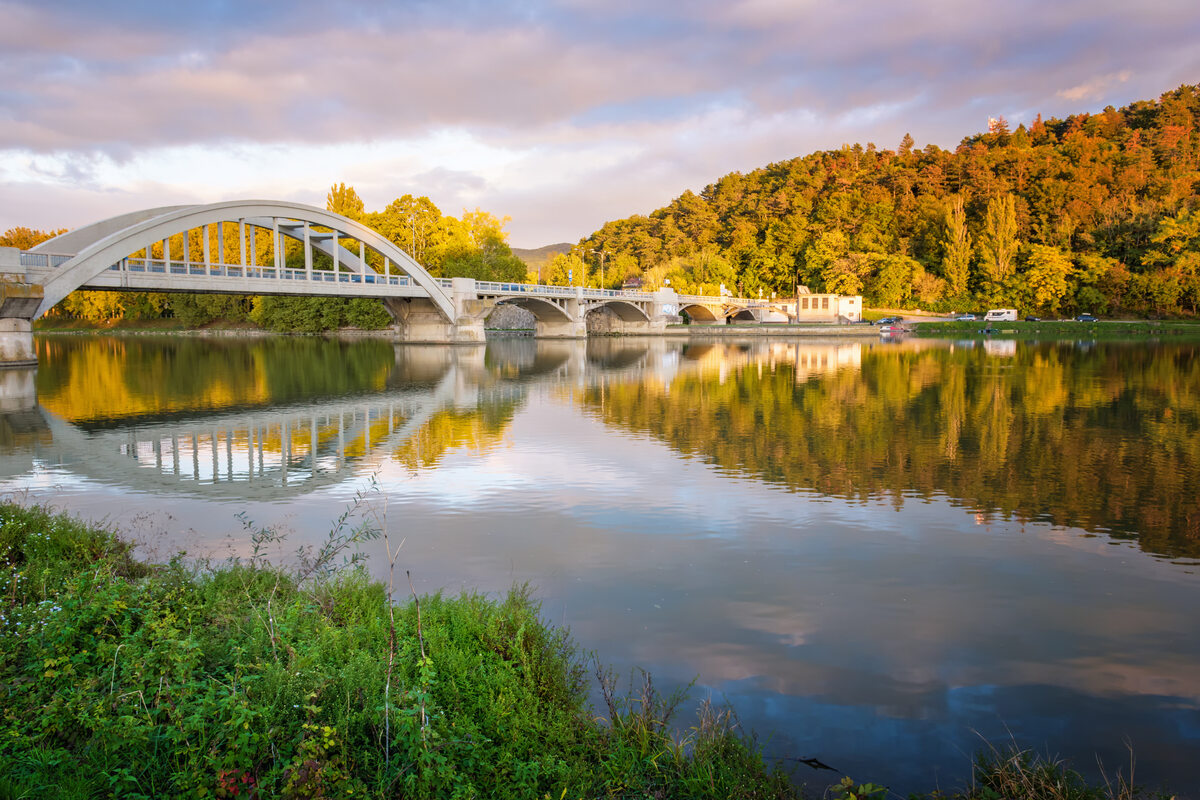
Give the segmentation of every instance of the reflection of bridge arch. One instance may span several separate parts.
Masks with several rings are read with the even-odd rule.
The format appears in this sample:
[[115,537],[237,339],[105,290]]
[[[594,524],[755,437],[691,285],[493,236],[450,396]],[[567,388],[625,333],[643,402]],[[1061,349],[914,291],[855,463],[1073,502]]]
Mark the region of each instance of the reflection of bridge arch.
[[[456,318],[453,304],[441,284],[407,254],[375,231],[343,216],[309,206],[278,201],[252,200],[152,209],[114,217],[46,241],[22,257],[32,271],[44,266],[44,297],[36,312],[39,316],[79,287],[140,289],[156,291],[197,291],[263,294],[346,294],[364,296],[427,296],[447,321]],[[202,229],[204,264],[193,265],[184,251],[181,263],[173,263],[169,249],[170,236],[183,234],[186,243],[189,231]],[[253,245],[247,255],[246,228],[271,230],[275,246],[275,264],[255,266]],[[284,270],[278,245],[281,236],[304,242],[305,270]],[[224,264],[224,231],[227,224],[238,225],[240,264]],[[393,264],[408,278],[403,281],[377,272],[367,263],[366,248],[383,256],[386,273]],[[335,267],[330,274],[318,269],[314,278],[311,255],[314,249],[330,257]],[[218,260],[211,259],[209,228],[216,225]],[[149,259],[150,246],[164,242],[163,259]],[[356,254],[340,243],[350,238],[360,243]],[[144,249],[147,257],[138,261],[127,257]],[[116,278],[111,272],[121,273],[117,286],[111,285]]]
[[[434,387],[366,394],[330,402],[303,403],[271,408],[206,413],[88,431],[41,408],[24,415],[37,414],[44,423],[43,433],[31,440],[32,446],[5,453],[0,459],[0,475],[18,475],[29,471],[33,462],[59,464],[98,483],[122,486],[136,491],[262,501],[283,500],[336,484],[381,464],[387,456],[411,442],[440,411],[465,405],[460,377],[451,370]],[[475,402],[521,402],[527,388],[509,381],[478,390]]]

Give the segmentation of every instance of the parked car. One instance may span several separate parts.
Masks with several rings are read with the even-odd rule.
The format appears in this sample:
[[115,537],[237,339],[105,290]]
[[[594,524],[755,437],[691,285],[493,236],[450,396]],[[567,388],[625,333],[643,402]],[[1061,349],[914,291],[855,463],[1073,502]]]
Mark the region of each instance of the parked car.
[[902,317],[884,317],[873,322],[874,325],[887,325],[896,324],[902,322]]
[[1036,316],[1027,316],[1023,319],[1027,322],[1039,322],[1042,320]]
[[1075,317],[1075,321],[1084,322],[1094,322],[1098,321],[1097,317],[1089,313],[1081,313]]
[[969,314],[961,314],[954,317],[954,321],[976,321],[976,315],[967,313]]

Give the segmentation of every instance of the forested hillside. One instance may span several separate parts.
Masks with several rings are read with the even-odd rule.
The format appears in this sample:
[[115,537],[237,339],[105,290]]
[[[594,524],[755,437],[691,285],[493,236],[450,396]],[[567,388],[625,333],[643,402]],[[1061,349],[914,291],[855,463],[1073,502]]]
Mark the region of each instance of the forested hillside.
[[[907,134],[895,151],[857,144],[784,161],[745,174],[731,173],[697,194],[689,190],[655,213],[611,222],[529,274],[505,242],[504,222],[481,210],[446,217],[427,197],[402,196],[378,212],[366,212],[353,188],[340,184],[330,190],[327,205],[378,230],[437,275],[614,287],[635,278],[651,289],[669,279],[674,289],[715,293],[721,284],[743,295],[794,293],[797,282],[815,290],[864,295],[868,306],[943,310],[1014,306],[1023,313],[1058,314],[1076,312],[1192,317],[1200,313],[1200,87],[1185,85],[1154,100],[1020,126],[1013,131],[1002,118],[950,151],[931,144],[919,149]],[[370,327],[388,321],[376,301],[79,293],[57,306],[57,315],[93,319],[174,316],[192,326],[216,317],[245,318],[276,329],[319,329],[348,324]],[[0,244],[26,247],[52,234],[18,228],[0,235]],[[288,260],[303,262],[299,246],[294,242]],[[198,231],[187,246],[199,251]]]
[[[1001,118],[987,132],[966,137],[953,152],[931,145],[919,149],[907,134],[895,150],[855,145],[784,161],[744,174],[728,174],[696,195],[689,190],[655,213],[610,222],[582,241],[577,251],[588,254],[588,278],[598,278],[599,252],[606,258],[605,285],[614,286],[639,275],[650,288],[669,278],[674,289],[714,291],[722,283],[735,292],[792,294],[796,280],[814,290],[864,295],[869,306],[944,309],[1004,306],[1049,314],[1082,310],[1108,314],[1195,315],[1200,297],[1200,98],[1197,87],[1185,85],[1155,100],[1034,123],[1013,129]],[[559,267],[573,260],[580,275],[578,256],[563,256]]]

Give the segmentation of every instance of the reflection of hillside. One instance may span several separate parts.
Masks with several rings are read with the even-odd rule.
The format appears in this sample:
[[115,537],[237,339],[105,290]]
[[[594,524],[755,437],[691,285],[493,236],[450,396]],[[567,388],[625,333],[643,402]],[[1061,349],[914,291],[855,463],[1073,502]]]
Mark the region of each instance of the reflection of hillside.
[[319,338],[289,339],[217,339],[182,337],[87,337],[39,337],[36,341],[39,354],[38,403],[64,419],[80,422],[159,416],[206,409],[245,408],[381,390],[397,366],[393,348],[388,342],[357,342],[353,344]]
[[720,465],[785,485],[843,497],[949,495],[970,507],[1138,538],[1143,547],[1156,553],[1200,555],[1200,516],[1193,501],[1200,489],[1200,371],[1194,346],[1118,350],[1103,346],[1087,351],[1049,345],[1022,349],[1001,360],[980,349],[873,347],[860,352],[861,371],[837,368],[838,349],[804,352],[805,345],[782,344],[779,351],[744,352],[717,346],[684,355],[700,368],[679,370],[666,392],[651,392],[639,381],[586,389],[583,399],[609,423],[658,436],[682,452],[700,454]]
[[506,431],[512,420],[516,407],[514,403],[505,403],[468,412],[447,409],[437,412],[412,436],[392,453],[392,458],[413,471],[435,467],[449,449],[469,449],[478,456],[493,450],[503,439]]

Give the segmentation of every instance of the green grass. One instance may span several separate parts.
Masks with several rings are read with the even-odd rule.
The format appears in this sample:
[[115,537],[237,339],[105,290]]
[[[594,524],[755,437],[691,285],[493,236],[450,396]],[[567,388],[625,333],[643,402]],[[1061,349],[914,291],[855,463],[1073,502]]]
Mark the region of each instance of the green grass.
[[993,336],[1034,339],[1091,339],[1136,341],[1159,337],[1182,338],[1200,338],[1200,321],[1128,321],[1102,320],[1092,323],[1054,320],[1035,322],[1018,321],[1014,322],[921,322],[912,326],[915,334],[923,336],[950,336],[962,338],[985,335],[980,332],[990,327]]

